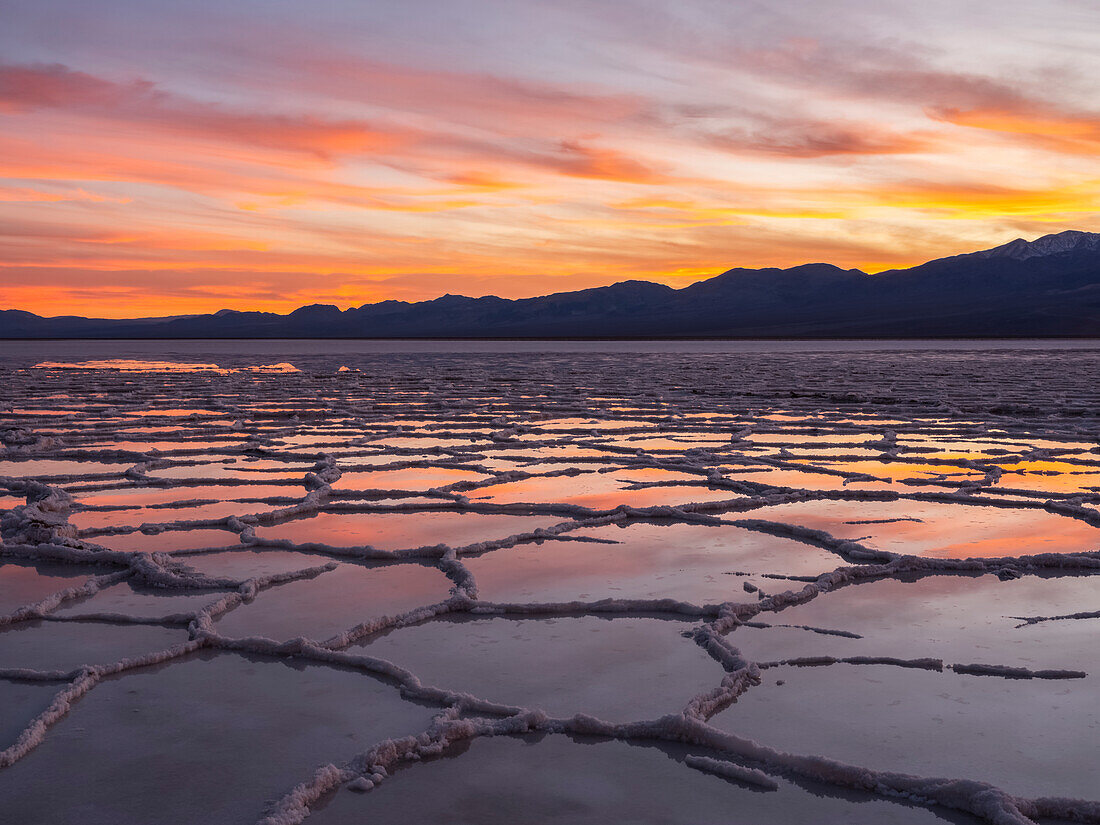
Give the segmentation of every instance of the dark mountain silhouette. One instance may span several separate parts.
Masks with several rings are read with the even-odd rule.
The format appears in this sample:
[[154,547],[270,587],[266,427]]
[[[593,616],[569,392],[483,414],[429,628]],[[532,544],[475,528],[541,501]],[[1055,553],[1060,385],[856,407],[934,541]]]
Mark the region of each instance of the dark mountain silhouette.
[[920,266],[870,275],[817,262],[787,269],[735,269],[680,289],[642,281],[625,281],[611,286],[516,300],[449,295],[416,304],[391,300],[341,311],[335,306],[310,304],[287,315],[223,310],[214,314],[125,320],[62,317],[46,318],[18,310],[0,311],[0,338],[363,338],[782,337],[830,338],[853,337],[1100,337],[1100,234],[1067,231],[1030,242],[1019,239],[993,249],[935,260]]

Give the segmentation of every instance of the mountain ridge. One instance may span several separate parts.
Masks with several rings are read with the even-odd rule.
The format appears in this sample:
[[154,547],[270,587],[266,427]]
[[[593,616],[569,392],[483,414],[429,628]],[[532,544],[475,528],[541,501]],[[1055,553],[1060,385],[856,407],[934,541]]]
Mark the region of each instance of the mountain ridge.
[[606,286],[518,299],[445,295],[422,302],[387,300],[342,310],[330,304],[304,305],[287,314],[223,309],[211,314],[131,319],[98,319],[75,316],[43,317],[21,310],[0,310],[0,339],[82,338],[694,338],[985,337],[1100,337],[1100,234],[1069,230],[1030,241],[1018,239],[991,249],[931,260],[918,266],[871,274],[826,263],[810,263],[788,268],[735,268],[680,288],[642,280],[627,280]]

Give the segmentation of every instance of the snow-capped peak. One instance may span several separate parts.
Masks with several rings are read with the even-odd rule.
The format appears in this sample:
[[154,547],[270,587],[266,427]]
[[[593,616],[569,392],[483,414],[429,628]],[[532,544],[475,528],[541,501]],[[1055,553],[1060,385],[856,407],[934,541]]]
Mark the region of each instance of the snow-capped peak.
[[1023,239],[1017,239],[1003,245],[976,253],[979,257],[988,257],[1012,258],[1018,260],[1077,251],[1100,251],[1100,234],[1073,230],[1068,230],[1060,233],[1047,235],[1030,242]]

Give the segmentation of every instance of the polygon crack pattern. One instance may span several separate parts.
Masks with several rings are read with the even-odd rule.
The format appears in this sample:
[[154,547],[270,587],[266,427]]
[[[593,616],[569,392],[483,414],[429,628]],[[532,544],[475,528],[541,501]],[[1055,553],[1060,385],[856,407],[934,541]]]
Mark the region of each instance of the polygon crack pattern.
[[[421,763],[457,755],[457,766],[495,757],[473,740],[507,736],[527,744],[506,761],[531,759],[533,788],[543,768],[534,753],[571,737],[577,766],[597,754],[643,776],[638,749],[602,747],[609,737],[668,761],[665,781],[716,789],[730,810],[771,793],[760,815],[812,821],[840,799],[873,800],[906,817],[991,822],[1100,821],[1085,773],[1100,722],[1093,707],[1100,665],[1090,640],[1100,616],[1100,467],[1096,352],[1077,350],[642,353],[255,355],[226,347],[198,364],[4,360],[9,400],[0,418],[0,687],[6,692],[0,794],[17,804],[16,785],[67,807],[57,788],[81,789],[64,767],[122,736],[154,738],[189,729],[215,732],[194,748],[248,736],[262,743],[279,720],[258,710],[256,671],[267,675],[265,707],[319,714],[301,764],[276,763],[234,802],[244,820],[280,823],[402,813],[387,801],[387,784],[451,781]],[[149,791],[187,771],[183,758],[127,780]],[[350,708],[370,697],[409,728],[395,730]],[[224,675],[215,695],[173,689],[216,669]],[[1005,718],[1031,718],[1017,747],[995,735]],[[623,815],[627,800],[597,795],[585,803],[606,816]],[[202,798],[179,798],[171,815],[183,822],[204,810]],[[131,689],[130,717],[111,715]],[[127,821],[102,795],[98,810]]]

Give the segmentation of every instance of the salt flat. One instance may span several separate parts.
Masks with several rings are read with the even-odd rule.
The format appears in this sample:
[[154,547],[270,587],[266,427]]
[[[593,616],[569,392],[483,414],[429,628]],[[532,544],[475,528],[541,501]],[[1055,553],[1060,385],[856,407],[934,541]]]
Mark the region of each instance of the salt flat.
[[1100,577],[1100,351],[1085,345],[690,342],[673,344],[306,342],[71,342],[0,346],[0,536],[0,806],[27,822],[514,822],[718,823],[723,822],[1100,822],[1094,767],[1100,738]]

